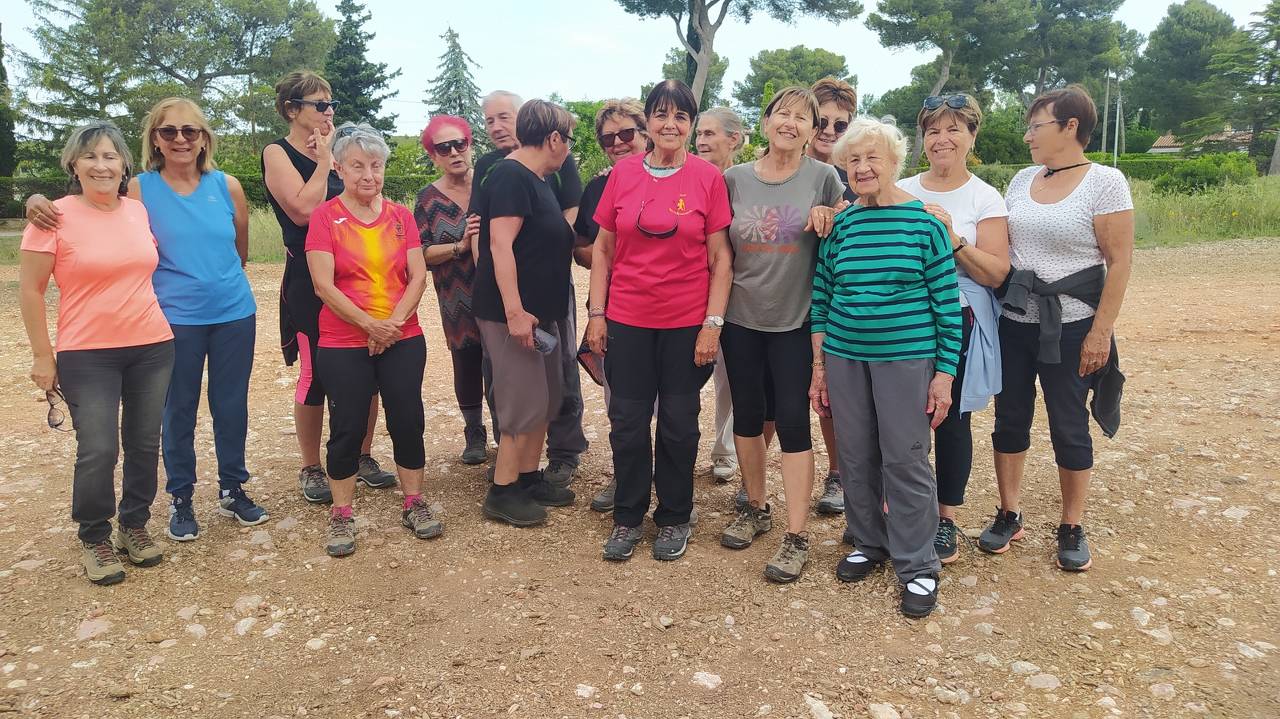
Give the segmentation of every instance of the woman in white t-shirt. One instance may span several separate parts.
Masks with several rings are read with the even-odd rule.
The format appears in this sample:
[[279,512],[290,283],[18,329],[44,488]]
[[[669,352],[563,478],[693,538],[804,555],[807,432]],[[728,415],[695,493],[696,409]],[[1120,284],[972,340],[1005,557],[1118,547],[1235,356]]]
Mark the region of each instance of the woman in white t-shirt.
[[962,311],[962,349],[952,393],[953,412],[934,430],[939,522],[933,545],[943,565],[958,558],[956,507],[962,504],[972,465],[973,452],[970,413],[986,407],[992,396],[1000,391],[1001,372],[997,325],[1000,311],[991,289],[1000,285],[1009,271],[1007,210],[1001,193],[968,171],[966,161],[974,145],[983,116],[976,100],[965,94],[926,97],[916,120],[923,133],[923,148],[930,165],[926,172],[898,181],[898,186],[925,203],[925,210],[939,219],[948,229],[956,267]]
[[[1008,293],[999,327],[1004,385],[995,402],[995,426],[992,439],[1000,502],[994,521],[979,538],[980,549],[1000,554],[1024,533],[1019,497],[1034,411],[1037,377],[1042,388],[1062,494],[1062,512],[1057,534],[1057,566],[1066,571],[1085,571],[1092,562],[1081,524],[1093,461],[1086,394],[1111,358],[1114,328],[1130,275],[1134,240],[1133,206],[1127,181],[1118,170],[1088,162],[1083,152],[1097,121],[1095,104],[1082,87],[1075,85],[1041,94],[1030,106],[1024,138],[1037,165],[1024,169],[1013,178],[1005,195],[1009,210],[1010,257],[1014,272],[1010,285],[1016,284],[1021,270],[1035,273],[1024,312],[1011,311],[1013,292]],[[1068,283],[1076,286],[1071,296],[1062,291]]]

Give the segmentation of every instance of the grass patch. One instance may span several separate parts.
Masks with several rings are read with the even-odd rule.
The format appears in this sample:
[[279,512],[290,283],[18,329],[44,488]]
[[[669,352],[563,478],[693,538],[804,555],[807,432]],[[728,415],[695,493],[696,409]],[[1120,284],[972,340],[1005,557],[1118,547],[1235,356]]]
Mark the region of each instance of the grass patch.
[[1138,247],[1176,246],[1211,240],[1264,237],[1280,237],[1280,177],[1263,177],[1239,184],[1228,184],[1195,193],[1157,193],[1149,181],[1131,181],[1135,207],[1135,239]]
[[255,263],[283,263],[285,258],[285,249],[283,243],[281,229],[272,210],[268,207],[251,207],[249,221],[249,261]]

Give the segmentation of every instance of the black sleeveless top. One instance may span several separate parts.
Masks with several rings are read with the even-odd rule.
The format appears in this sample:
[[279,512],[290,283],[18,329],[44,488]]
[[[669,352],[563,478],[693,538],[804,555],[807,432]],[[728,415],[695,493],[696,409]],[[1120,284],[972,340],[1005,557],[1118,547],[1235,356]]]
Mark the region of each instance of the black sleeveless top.
[[[265,189],[265,154],[260,160],[264,181],[264,192],[282,230],[283,242],[287,249],[294,251],[295,256],[304,257],[307,226],[295,224],[274,198],[269,189]],[[317,168],[317,163],[311,158],[295,149],[284,137],[270,144],[281,146],[304,183],[310,179]],[[342,193],[345,186],[336,171],[330,170],[327,182],[326,201]]]

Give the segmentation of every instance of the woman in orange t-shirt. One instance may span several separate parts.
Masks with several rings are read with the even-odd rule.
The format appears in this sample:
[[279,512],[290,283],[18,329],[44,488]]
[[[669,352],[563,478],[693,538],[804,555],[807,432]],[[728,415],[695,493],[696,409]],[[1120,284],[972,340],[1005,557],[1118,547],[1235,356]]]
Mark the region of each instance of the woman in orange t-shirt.
[[[72,517],[79,525],[82,559],[90,582],[112,585],[124,579],[124,568],[114,552],[119,548],[135,566],[152,566],[160,562],[163,554],[145,530],[157,489],[157,467],[162,414],[174,358],[173,337],[150,281],[159,260],[143,204],[123,196],[132,167],[131,157],[120,131],[110,122],[96,120],[73,130],[62,153],[62,164],[71,178],[69,195],[55,202],[63,221],[55,231],[28,226],[21,241],[20,288],[22,318],[33,350],[32,380],[47,394],[50,426],[62,430],[62,402],[70,410],[77,439],[77,454],[73,478]],[[51,276],[59,287],[56,351],[49,341],[44,296]],[[123,489],[117,515],[114,488],[114,470],[124,435]],[[110,521],[115,514],[118,526],[113,546]]]

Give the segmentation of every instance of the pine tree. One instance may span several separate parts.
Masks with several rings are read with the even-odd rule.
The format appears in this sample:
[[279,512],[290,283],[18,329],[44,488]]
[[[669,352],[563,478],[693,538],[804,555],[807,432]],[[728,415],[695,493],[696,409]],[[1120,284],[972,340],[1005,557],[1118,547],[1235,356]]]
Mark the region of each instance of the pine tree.
[[364,31],[363,26],[371,17],[365,6],[354,0],[341,0],[336,7],[341,17],[337,29],[337,41],[326,60],[325,75],[333,90],[333,98],[340,103],[336,112],[336,122],[367,122],[386,133],[394,132],[396,115],[379,116],[384,101],[396,95],[395,91],[386,92],[388,83],[402,74],[400,68],[388,74],[388,64],[369,62],[366,56],[368,44],[374,37],[374,33]]
[[487,146],[479,100],[479,91],[469,66],[479,66],[461,47],[458,34],[450,26],[442,37],[446,42],[446,50],[440,57],[439,71],[437,76],[428,89],[424,102],[432,115],[443,114],[454,115],[465,119],[471,126],[474,139],[482,148]]
[[16,166],[16,144],[14,114],[12,101],[7,82],[7,73],[3,63],[4,45],[0,40],[0,177],[11,176]]

